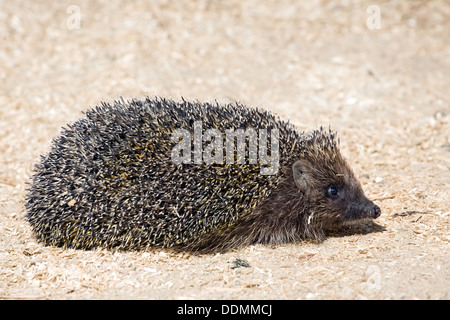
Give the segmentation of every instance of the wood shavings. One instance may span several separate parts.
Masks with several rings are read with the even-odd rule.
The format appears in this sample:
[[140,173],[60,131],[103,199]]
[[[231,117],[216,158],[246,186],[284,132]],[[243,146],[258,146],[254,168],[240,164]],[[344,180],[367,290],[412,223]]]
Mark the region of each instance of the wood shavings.
[[[82,17],[80,30],[67,30],[66,3],[35,0],[26,3],[4,1],[0,15],[2,46],[0,53],[0,248],[0,299],[171,299],[178,298],[213,299],[449,299],[450,191],[450,98],[448,92],[450,39],[450,5],[447,0],[424,1],[375,1],[381,10],[382,29],[367,30],[365,2],[320,1],[314,2],[194,1],[177,4],[161,0],[146,2],[80,2]],[[239,101],[245,104],[268,109],[290,119],[302,129],[329,125],[339,132],[341,149],[357,175],[366,174],[361,180],[364,190],[383,210],[377,222],[386,228],[377,232],[334,236],[321,243],[304,242],[273,246],[257,245],[215,256],[178,254],[165,251],[126,252],[65,250],[43,246],[37,242],[24,218],[23,202],[25,184],[41,154],[46,152],[61,126],[80,117],[80,112],[104,100],[141,98],[145,95],[227,102]],[[238,255],[251,261],[252,268],[230,269],[227,263]]]

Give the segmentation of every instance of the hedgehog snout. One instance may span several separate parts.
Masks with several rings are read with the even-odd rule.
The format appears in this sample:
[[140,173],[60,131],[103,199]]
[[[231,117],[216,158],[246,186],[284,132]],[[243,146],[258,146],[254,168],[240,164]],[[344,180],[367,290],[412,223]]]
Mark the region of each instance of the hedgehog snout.
[[361,208],[364,216],[367,218],[375,219],[379,217],[381,214],[381,210],[379,206],[375,204],[371,201],[368,199],[366,197],[364,203]]
[[360,200],[352,203],[346,211],[346,218],[349,220],[356,220],[369,218],[370,219],[374,219],[378,218],[381,214],[380,208],[371,201],[364,196]]
[[381,209],[376,205],[374,203],[369,212],[371,217],[374,219],[378,218],[381,214]]

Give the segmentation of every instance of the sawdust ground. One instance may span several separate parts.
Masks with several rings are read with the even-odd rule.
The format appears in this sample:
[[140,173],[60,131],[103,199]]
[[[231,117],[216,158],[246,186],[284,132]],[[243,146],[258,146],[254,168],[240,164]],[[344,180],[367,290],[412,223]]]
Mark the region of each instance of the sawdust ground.
[[[163,0],[146,3],[135,1],[71,1],[8,1],[0,5],[0,298],[88,299],[93,298],[242,299],[448,299],[450,291],[449,251],[450,173],[450,8],[448,1],[376,1],[381,13],[381,29],[370,29],[366,26],[368,1],[265,1],[202,1],[179,4]],[[256,245],[223,254],[199,256],[172,253],[167,251],[127,252],[64,250],[37,243],[24,217],[25,185],[40,154],[47,152],[51,141],[63,125],[80,117],[81,111],[101,102],[146,95],[228,102],[237,100],[249,105],[267,108],[296,123],[301,130],[328,124],[340,134],[342,150],[360,179],[367,195],[382,207],[382,216],[375,222],[380,226],[368,225],[332,236],[319,245],[309,242],[276,246]],[[77,5],[81,11],[80,29],[70,29],[74,11],[70,5]],[[246,260],[251,268],[230,268],[237,257]]]

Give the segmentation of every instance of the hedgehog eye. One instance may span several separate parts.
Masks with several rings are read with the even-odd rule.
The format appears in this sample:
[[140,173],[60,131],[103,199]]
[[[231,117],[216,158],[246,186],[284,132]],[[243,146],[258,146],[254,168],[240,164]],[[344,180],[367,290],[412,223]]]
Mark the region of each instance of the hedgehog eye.
[[330,185],[327,189],[327,196],[334,199],[338,197],[339,196],[339,192],[338,188],[334,185]]

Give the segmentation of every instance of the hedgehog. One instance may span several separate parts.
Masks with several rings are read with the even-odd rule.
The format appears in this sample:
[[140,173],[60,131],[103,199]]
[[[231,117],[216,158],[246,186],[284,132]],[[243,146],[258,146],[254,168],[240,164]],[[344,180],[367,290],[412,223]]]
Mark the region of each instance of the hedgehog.
[[266,110],[247,107],[239,103],[225,104],[158,98],[148,98],[116,101],[112,104],[104,103],[84,112],[85,117],[62,128],[61,134],[51,142],[51,150],[41,157],[28,184],[25,202],[27,218],[38,240],[45,245],[81,249],[106,248],[116,250],[137,250],[156,247],[195,252],[218,252],[258,243],[267,244],[278,244],[309,239],[320,242],[326,239],[329,231],[354,222],[376,219],[381,213],[380,208],[365,196],[360,183],[339,151],[339,140],[334,130],[321,128],[310,131],[301,131],[288,121],[283,120]]

